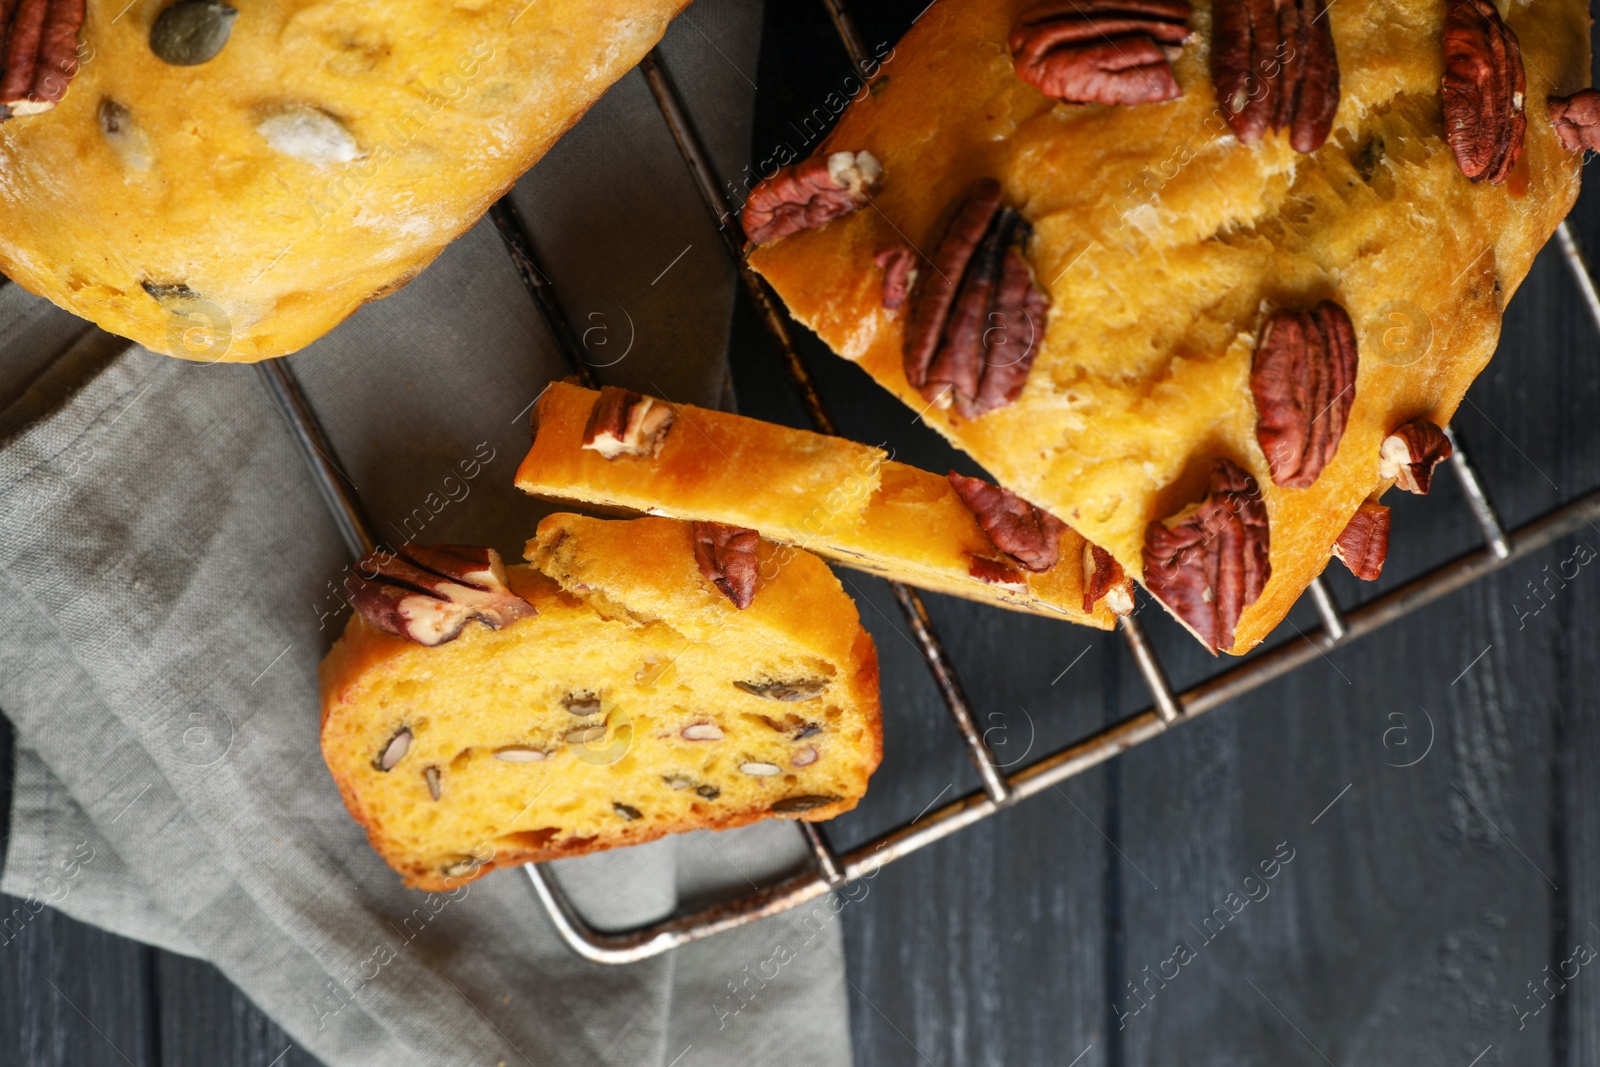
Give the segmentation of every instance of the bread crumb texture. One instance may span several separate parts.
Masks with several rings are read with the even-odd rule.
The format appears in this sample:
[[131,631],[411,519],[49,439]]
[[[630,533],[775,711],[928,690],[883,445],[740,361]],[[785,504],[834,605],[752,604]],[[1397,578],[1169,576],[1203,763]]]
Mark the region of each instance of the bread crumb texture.
[[[959,3],[939,0],[885,59],[879,85],[852,104],[820,151],[868,150],[884,163],[884,184],[868,209],[755,250],[750,258],[802,320],[1022,497],[1054,513],[1140,578],[1145,527],[1201,498],[1214,459],[1230,458],[1257,478],[1265,498],[1271,529],[1271,581],[1240,620],[1233,652],[1245,652],[1267,635],[1328,561],[1334,540],[1364,501],[1385,487],[1378,473],[1379,446],[1393,427],[1422,416],[1444,426],[1496,346],[1503,309],[1578,191],[1580,157],[1560,146],[1545,101],[1589,84],[1589,14],[1582,0],[1501,3],[1502,14],[1521,40],[1527,79],[1527,137],[1522,162],[1504,185],[1474,184],[1462,175],[1444,138],[1441,96],[1443,3],[1436,0],[1343,0],[1328,6],[1343,92],[1331,137],[1314,155],[1297,155],[1283,132],[1244,147],[1227,128],[1208,74],[1211,5],[1195,3],[1192,36],[1173,65],[1182,98],[1132,107],[1058,105],[1016,77],[1006,41],[1015,19],[1033,0]],[[1030,263],[1052,302],[1034,366],[1017,403],[964,422],[928,404],[907,382],[900,355],[904,318],[883,310],[877,253],[908,240],[926,255],[937,239],[942,214],[977,178],[1000,179],[1006,200],[1033,222]],[[1337,454],[1310,489],[1275,487],[1259,444],[1248,374],[1260,324],[1272,309],[1308,309],[1324,298],[1339,301],[1355,324],[1360,353],[1353,410]]]
[[196,66],[168,65],[150,47],[151,26],[170,0],[90,0],[81,36],[79,70],[60,106],[42,114],[12,119],[0,132],[0,269],[27,289],[154,351],[205,361],[253,361],[295,351],[325,333],[366,302],[398,290],[471,224],[616,80],[653,47],[685,0],[385,0],[294,0],[242,5],[220,54]]
[[807,553],[762,542],[758,587],[751,607],[739,612],[696,569],[689,524],[658,518],[614,522],[558,513],[544,520],[527,549],[532,565],[509,567],[510,585],[539,612],[498,631],[475,622],[450,644],[427,648],[385,635],[355,616],[323,665],[322,753],[347,805],[383,858],[417,888],[443,889],[500,867],[637,844],[674,832],[732,827],[775,816],[822,820],[855,807],[882,755],[876,653],[851,601],[826,565]]

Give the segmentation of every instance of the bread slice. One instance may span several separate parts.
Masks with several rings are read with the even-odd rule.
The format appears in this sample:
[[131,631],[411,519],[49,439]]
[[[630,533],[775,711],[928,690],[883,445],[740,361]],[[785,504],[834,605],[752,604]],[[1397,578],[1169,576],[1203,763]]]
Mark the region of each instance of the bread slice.
[[[433,648],[384,632],[358,612],[322,664],[322,750],[346,804],[379,854],[413,886],[433,891],[481,876],[494,868],[584,854],[696,829],[722,829],[778,816],[820,821],[855,807],[882,755],[877,655],[853,604],[827,566],[808,553],[760,541],[752,602],[741,611],[698,569],[692,525],[656,517],[617,522],[559,513],[544,519],[526,550],[530,565],[504,568],[505,584],[530,607],[496,617],[499,630],[475,621]],[[478,585],[494,586],[495,556]]]
[[[884,74],[847,109],[815,158],[865,151],[882,164],[870,207],[753,249],[750,258],[796,316],[1019,495],[1062,518],[1142,581],[1147,531],[1204,497],[1216,462],[1229,460],[1259,482],[1270,529],[1270,577],[1223,647],[1242,654],[1267,636],[1328,561],[1333,544],[1364,502],[1388,486],[1379,469],[1381,443],[1397,427],[1419,417],[1444,426],[1495,348],[1504,307],[1577,193],[1580,156],[1561,146],[1548,118],[1546,97],[1573,93],[1589,82],[1589,17],[1584,0],[1499,4],[1525,58],[1527,127],[1522,161],[1503,184],[1468,180],[1447,144],[1442,100],[1444,3],[1439,0],[1344,0],[1326,5],[1343,90],[1329,139],[1311,155],[1297,153],[1285,132],[1243,145],[1229,129],[1210,74],[1214,4],[1196,0],[1186,22],[1193,32],[1172,63],[1181,97],[1134,106],[1070,105],[1051,99],[1017,75],[1009,36],[1036,0],[936,0],[898,44]],[[1025,253],[1049,306],[1020,397],[976,418],[935,406],[908,381],[902,347],[909,310],[884,307],[886,271],[907,244],[925,276],[951,206],[983,177],[998,180],[1002,198],[1033,227]],[[1269,311],[1310,309],[1328,298],[1347,310],[1360,348],[1353,403],[1336,454],[1308,489],[1275,486],[1258,437],[1258,413],[1251,392],[1252,357]]]
[[[997,547],[949,479],[892,460],[879,448],[721,412],[641,396],[632,408],[636,425],[631,446],[600,425],[602,394],[566,383],[553,383],[536,403],[534,441],[515,478],[519,489],[546,498],[755,528],[769,540],[795,545],[845,565],[926,589],[1108,629],[1116,619],[1107,602],[1131,609],[1130,587],[1118,576],[1103,575],[1090,603],[1085,603],[1085,558],[1094,559],[1091,547],[1069,528],[1059,533],[1055,563],[1036,572]],[[634,394],[608,388],[610,400]]]
[[75,77],[54,109],[7,121],[0,153],[0,270],[27,289],[154,351],[204,361],[256,361],[302,349],[367,302],[397,291],[479,218],[602,94],[654,46],[686,0],[544,0],[540,2],[442,4],[432,0],[287,0],[247,5],[187,5],[187,11],[212,12],[225,42],[212,58],[192,66],[163,61],[152,44],[153,28],[173,4],[88,0]]

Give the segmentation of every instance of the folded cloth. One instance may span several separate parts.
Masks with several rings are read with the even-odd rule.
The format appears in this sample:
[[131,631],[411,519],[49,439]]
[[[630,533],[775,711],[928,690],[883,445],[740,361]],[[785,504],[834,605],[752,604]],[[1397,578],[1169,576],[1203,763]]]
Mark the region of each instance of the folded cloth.
[[[442,895],[412,892],[368,849],[319,757],[316,665],[345,621],[337,583],[348,558],[255,367],[179,363],[79,327],[12,285],[0,290],[0,321],[25,352],[0,351],[0,388],[15,397],[0,415],[0,703],[16,728],[15,790],[3,891],[216,965],[307,1049],[331,1064],[849,1064],[848,1022],[838,924],[779,918],[633,965],[607,968],[582,961],[560,942],[525,877],[512,870]],[[374,305],[291,361],[381,539],[489,542],[514,559],[544,510],[511,488],[533,397],[565,368],[489,223],[470,231],[403,292]],[[640,74],[621,81],[515,192],[556,287],[604,368],[603,380],[706,405],[726,397],[724,353],[735,279]],[[687,836],[556,865],[558,878],[593,923],[615,926],[655,919],[716,883],[735,891],[801,862],[805,852],[793,824],[769,824],[723,834]],[[733,175],[746,154],[760,8],[733,0],[699,0],[672,29],[662,49],[720,168]],[[40,369],[40,345],[59,355]]]

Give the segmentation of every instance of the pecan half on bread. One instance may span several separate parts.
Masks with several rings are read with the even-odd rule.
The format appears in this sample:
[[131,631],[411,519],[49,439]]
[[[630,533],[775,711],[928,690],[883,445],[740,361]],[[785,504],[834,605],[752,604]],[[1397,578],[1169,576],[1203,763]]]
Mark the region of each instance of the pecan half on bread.
[[756,186],[744,205],[741,220],[747,239],[756,244],[764,244],[803,230],[819,227],[836,218],[854,211],[865,203],[882,178],[882,166],[869,152],[840,151],[816,157],[782,169]]
[[1216,93],[1230,127],[1242,143],[1253,144],[1270,131],[1289,129],[1291,146],[1300,153],[1315,152],[1329,136],[1340,98],[1340,81],[1336,53],[1324,0],[1217,0],[1214,6],[1211,71]]
[[1442,91],[1446,138],[1463,174],[1473,181],[1504,182],[1522,153],[1526,126],[1525,103],[1525,74],[1518,39],[1489,0],[1450,0],[1443,36],[1444,72]]
[[1390,509],[1382,504],[1364,503],[1337,538],[1332,549],[1332,555],[1342,561],[1356,578],[1369,581],[1379,578],[1386,558],[1390,531]]
[[1144,583],[1148,590],[1185,622],[1212,651],[1232,648],[1236,625],[1243,611],[1258,599],[1270,576],[1270,540],[1266,508],[1257,481],[1231,460],[1218,459],[1211,471],[1209,493],[1200,503],[1163,522],[1155,521],[1147,526],[1143,551]]
[[1393,479],[1397,488],[1410,493],[1425,495],[1429,492],[1434,468],[1453,453],[1453,445],[1443,430],[1427,419],[1416,419],[1397,428],[1380,445],[1380,476],[1385,479]]
[[509,590],[503,560],[493,548],[463,545],[420,545],[407,542],[392,553],[379,548],[363,557],[345,582],[354,609],[378,630],[431,647],[455,639],[470,621],[478,619],[495,630],[537,613],[533,606]]
[[1060,538],[1067,528],[1065,523],[1004,488],[952,471],[947,475],[951,485],[996,547],[1020,567],[1035,573],[1047,572],[1058,563]]
[[898,245],[883,250],[875,255],[874,262],[883,269],[882,304],[885,309],[895,311],[904,305],[919,272],[917,254],[907,245]]
[[1021,569],[1014,566],[1011,561],[970,554],[968,561],[968,575],[990,585],[999,586],[1019,594],[1026,593],[1028,586],[1027,580]]
[[584,433],[582,448],[599,452],[608,461],[622,456],[654,456],[658,454],[675,417],[675,412],[669,405],[633,391],[605,385],[594,403]]
[[1108,551],[1085,540],[1082,554],[1083,610],[1087,613],[1094,611],[1094,604],[1104,598],[1109,609],[1116,615],[1128,615],[1134,607],[1131,589],[1121,566]]
[[1009,43],[1017,76],[1046,95],[1065,102],[1135,105],[1176,99],[1183,94],[1169,65],[1191,33],[1187,23],[1191,9],[1186,0],[1047,0],[1024,11],[1010,34]]
[[737,609],[742,610],[752,603],[758,575],[758,555],[759,535],[755,530],[706,521],[695,521],[693,525],[694,554],[700,573],[717,587]]
[[1311,486],[1339,447],[1354,398],[1358,355],[1354,329],[1343,307],[1325,300],[1309,311],[1277,311],[1267,320],[1253,359],[1250,383],[1258,411],[1257,436],[1275,484],[1288,488],[1305,488]]
[[1559,139],[1568,151],[1600,151],[1600,90],[1590,88],[1566,97],[1551,97],[1548,101],[1548,113]]
[[908,381],[927,401],[969,419],[1012,403],[1020,395],[1044,331],[1048,300],[1036,284],[1023,251],[1032,229],[1016,210],[1001,205],[1001,186],[994,179],[981,179],[957,202],[927,270],[919,270],[909,298],[909,313],[903,336],[903,363]]
[[0,69],[0,122],[9,117],[36,114],[51,110],[63,98],[78,69],[78,36],[85,19],[86,0],[9,0],[0,7],[0,38],[3,42],[3,65]]

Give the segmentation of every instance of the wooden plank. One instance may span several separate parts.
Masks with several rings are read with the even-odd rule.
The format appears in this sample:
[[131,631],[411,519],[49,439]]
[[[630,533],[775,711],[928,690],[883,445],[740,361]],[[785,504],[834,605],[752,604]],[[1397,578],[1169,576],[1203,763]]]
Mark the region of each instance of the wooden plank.
[[155,951],[69,918],[54,909],[8,896],[0,896],[0,905],[8,919],[4,944],[0,946],[0,1062],[62,1067],[157,1067],[162,1064],[160,1036],[154,1024],[155,987],[152,974]]
[[[1595,902],[1578,903],[1600,862],[1596,798],[1580,767],[1598,740],[1582,711],[1595,671],[1586,630],[1594,592],[1580,581],[1556,592],[1546,612],[1527,591],[1576,552],[1569,541],[1124,758],[1122,802],[1129,830],[1123,847],[1153,882],[1124,881],[1127,952],[1115,992],[1127,1063],[1333,1062],[1556,1063],[1593,1063],[1595,998],[1569,994],[1533,999],[1547,966],[1569,957]],[[1553,255],[1546,253],[1511,308],[1503,350],[1456,420],[1493,497],[1515,522],[1600,484],[1600,450],[1582,415],[1594,389],[1593,366],[1573,347],[1580,311]],[[1400,501],[1387,586],[1451,554],[1474,529],[1457,493]],[[1295,857],[1269,883],[1257,869],[1282,849]],[[1341,578],[1335,585],[1347,597],[1355,585]]]
[[[1555,708],[1555,758],[1551,767],[1553,782],[1563,801],[1564,819],[1554,836],[1559,855],[1557,880],[1564,888],[1564,908],[1551,940],[1552,956],[1565,960],[1579,942],[1600,951],[1600,782],[1589,768],[1600,749],[1600,703],[1593,681],[1600,676],[1600,650],[1589,635],[1600,612],[1600,583],[1593,567],[1584,566],[1576,579],[1564,582],[1559,561],[1552,624],[1545,628],[1561,671],[1551,700]],[[1600,333],[1580,310],[1568,310],[1553,322],[1557,345],[1565,356],[1558,383],[1561,454],[1550,460],[1556,481],[1592,484],[1595,480],[1592,412],[1600,402],[1600,377],[1594,370],[1600,351]],[[1600,1063],[1600,976],[1586,966],[1556,1003],[1557,1047],[1560,1067]],[[1592,262],[1600,262],[1600,196],[1584,195],[1570,221]],[[1585,530],[1575,542],[1600,553],[1600,532]],[[1565,306],[1577,308],[1571,284],[1566,283]],[[1546,609],[1529,621],[1530,627],[1552,612]]]
[[1549,1030],[1535,1025],[1519,1035],[1508,1009],[1521,976],[1536,977],[1546,961],[1551,908],[1547,764],[1552,750],[1548,718],[1522,673],[1543,670],[1520,646],[1482,661],[1453,689],[1449,682],[1490,638],[1494,600],[1506,598],[1504,582],[1435,606],[1395,637],[1358,645],[1126,757],[1123,770],[1127,853],[1154,882],[1126,881],[1127,957],[1117,990],[1129,1064],[1267,1062],[1467,1062],[1491,1044],[1516,1053],[1487,1063],[1541,1063],[1549,1058]]

